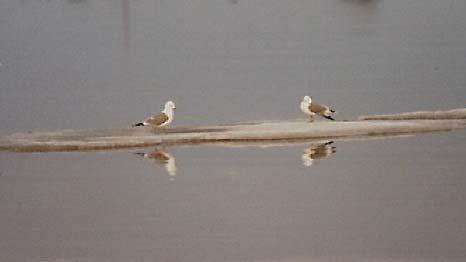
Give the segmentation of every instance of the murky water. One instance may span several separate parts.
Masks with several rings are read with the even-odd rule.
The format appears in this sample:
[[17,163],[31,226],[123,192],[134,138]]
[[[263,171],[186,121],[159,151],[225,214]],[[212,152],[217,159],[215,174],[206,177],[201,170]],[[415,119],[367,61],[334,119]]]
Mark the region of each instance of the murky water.
[[[379,261],[439,261],[463,261],[466,257],[466,213],[463,202],[466,198],[465,147],[466,132],[454,132],[375,140],[340,142],[324,145],[305,143],[267,147],[184,147],[93,153],[1,154],[0,199],[0,257],[2,261],[138,261],[359,261],[364,258]],[[165,161],[166,157],[138,154],[164,150],[174,162]]]
[[[302,118],[298,105],[303,95],[308,94],[337,108],[339,120],[363,114],[458,108],[466,105],[466,5],[464,0],[323,0],[301,1],[269,0],[132,1],[126,0],[21,0],[0,2],[0,132],[125,127],[161,108],[166,100],[172,99],[178,104],[174,125],[197,125],[268,119]],[[0,261],[351,261],[371,259],[378,261],[464,261],[466,257],[466,174],[466,135],[464,131],[365,141],[352,141],[323,144],[300,143],[270,147],[180,147],[87,153],[20,154],[0,152]]]

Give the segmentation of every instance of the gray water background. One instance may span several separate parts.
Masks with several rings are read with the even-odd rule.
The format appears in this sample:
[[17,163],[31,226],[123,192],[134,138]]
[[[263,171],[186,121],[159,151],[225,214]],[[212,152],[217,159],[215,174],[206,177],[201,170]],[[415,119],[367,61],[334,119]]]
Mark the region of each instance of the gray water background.
[[121,261],[379,261],[387,262],[418,261],[466,261],[466,218],[465,131],[457,131],[449,133],[427,134],[409,137],[333,143],[336,152],[326,158],[314,161],[311,167],[303,166],[302,155],[311,142],[269,148],[239,147],[230,148],[211,146],[166,148],[176,158],[177,176],[170,177],[162,165],[138,156],[135,152],[152,152],[153,148],[112,152],[101,152],[28,154],[0,153],[0,261],[84,261],[88,262]]
[[160,110],[166,100],[173,99],[177,105],[176,125],[199,125],[266,119],[284,119],[301,117],[297,104],[306,93],[340,111],[339,118],[351,118],[361,114],[401,112],[405,111],[447,109],[465,106],[466,84],[466,3],[462,0],[389,0],[304,0],[288,1],[278,0],[230,1],[224,0],[179,1],[143,0],[138,1],[52,0],[0,1],[0,108],[1,132],[122,127]]
[[[297,106],[302,96],[308,94],[337,108],[339,119],[353,118],[361,114],[384,113],[465,107],[466,85],[466,2],[425,0],[315,0],[309,1],[249,0],[171,1],[22,0],[0,2],[0,134],[28,131],[124,127],[160,109],[166,100],[172,99],[178,104],[174,125],[202,125],[266,119],[303,118]],[[307,167],[301,162],[303,151],[311,142],[263,148],[253,147],[175,147],[165,149],[176,158],[177,176],[169,177],[163,165],[137,156],[135,152],[152,152],[154,148],[105,152],[26,154],[0,152],[0,261],[307,261],[466,261],[466,241],[466,131],[461,131],[366,141],[335,142],[336,153]]]

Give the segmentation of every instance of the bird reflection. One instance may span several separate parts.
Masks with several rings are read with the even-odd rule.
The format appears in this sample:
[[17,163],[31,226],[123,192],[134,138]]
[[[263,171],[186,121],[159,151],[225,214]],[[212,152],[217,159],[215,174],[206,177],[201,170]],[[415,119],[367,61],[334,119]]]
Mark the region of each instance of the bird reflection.
[[304,152],[302,155],[303,166],[312,166],[314,160],[318,160],[323,159],[328,157],[332,154],[336,152],[336,147],[335,147],[331,145],[335,142],[333,141],[328,141],[328,142],[316,144],[313,144],[304,150]]
[[135,154],[150,160],[159,165],[163,165],[167,173],[173,180],[176,175],[177,171],[177,170],[174,156],[171,154],[165,151],[161,150],[155,150],[155,151],[148,153],[143,153],[139,152]]

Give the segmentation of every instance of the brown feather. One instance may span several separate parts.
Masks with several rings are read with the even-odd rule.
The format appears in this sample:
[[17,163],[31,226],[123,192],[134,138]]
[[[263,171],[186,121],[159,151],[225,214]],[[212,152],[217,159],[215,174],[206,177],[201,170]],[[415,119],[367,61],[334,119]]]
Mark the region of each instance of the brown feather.
[[309,110],[314,113],[319,114],[324,114],[328,109],[329,108],[324,105],[321,105],[317,103],[311,103],[310,107],[309,105]]
[[161,163],[167,163],[167,162],[170,158],[170,156],[166,153],[162,151],[155,151],[147,154],[147,158],[148,158],[156,160]]
[[311,159],[318,160],[316,159],[321,159],[325,158],[329,156],[329,154],[334,153],[332,152],[328,153],[328,145],[320,145],[314,148],[313,147],[313,151],[310,155]]
[[151,125],[155,126],[159,126],[169,120],[168,116],[164,113],[160,113],[158,114],[146,119],[144,122]]

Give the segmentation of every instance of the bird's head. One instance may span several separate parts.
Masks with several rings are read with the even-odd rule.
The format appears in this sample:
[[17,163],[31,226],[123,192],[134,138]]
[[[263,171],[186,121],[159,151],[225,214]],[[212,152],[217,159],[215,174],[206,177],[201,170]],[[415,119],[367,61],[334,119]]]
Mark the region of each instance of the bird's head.
[[165,108],[167,110],[175,110],[176,108],[175,103],[172,101],[168,101],[167,103],[166,101]]
[[312,102],[312,98],[309,96],[304,96],[303,101],[308,102],[306,103],[311,103]]

